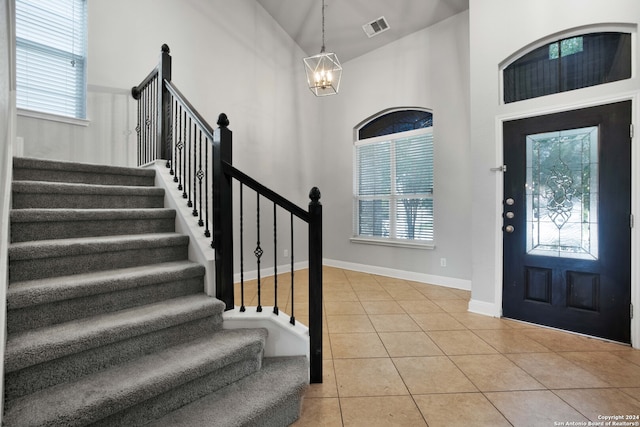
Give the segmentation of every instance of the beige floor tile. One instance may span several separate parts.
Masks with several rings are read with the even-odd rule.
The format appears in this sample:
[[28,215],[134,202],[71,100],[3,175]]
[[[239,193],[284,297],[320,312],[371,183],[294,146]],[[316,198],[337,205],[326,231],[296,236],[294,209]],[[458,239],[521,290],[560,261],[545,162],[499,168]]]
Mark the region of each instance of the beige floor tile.
[[383,286],[382,286],[374,280],[365,280],[361,281],[351,282],[351,286],[355,292],[362,291],[376,291],[376,292],[385,290]]
[[[609,414],[624,415],[636,415],[640,416],[640,402],[619,390],[613,389],[582,389],[578,390],[558,390],[553,392],[592,421],[603,421],[597,417]],[[640,420],[633,420],[639,423]]]
[[430,427],[462,427],[475,426],[510,427],[511,425],[481,393],[461,393],[459,394],[441,394],[419,395],[414,396],[415,401]]
[[[451,313],[468,313],[468,301],[460,299],[443,299],[441,300],[434,300],[434,302],[446,312]],[[481,317],[487,317],[486,315]]]
[[637,388],[625,388],[619,389],[628,395],[632,397],[637,401],[640,402],[640,387],[635,387]]
[[349,358],[355,358],[388,357],[388,354],[382,342],[376,333],[353,333],[349,334],[330,334],[332,351],[334,359]]
[[404,314],[405,310],[395,301],[362,301],[361,304],[367,314],[371,315],[374,314]]
[[341,289],[339,290],[327,290],[323,292],[323,299],[325,304],[337,301],[352,301],[359,302],[358,296],[356,294],[352,289]]
[[418,325],[425,331],[435,331],[444,330],[448,331],[457,330],[466,330],[467,328],[448,313],[430,313],[426,314],[411,314],[411,316]]
[[510,354],[505,356],[549,389],[563,389],[588,388],[609,387],[609,384],[569,361],[556,353],[525,353],[521,354]]
[[378,284],[375,280],[376,276],[371,274],[349,270],[343,270],[345,275],[350,283],[359,283],[361,282]]
[[412,288],[410,289],[394,289],[384,288],[396,301],[401,301],[403,300],[408,301],[427,300],[427,297],[418,291]]
[[522,427],[535,427],[561,425],[558,423],[575,422],[589,422],[586,418],[550,391],[542,391],[493,392],[484,394],[506,418],[510,422],[515,426]]
[[326,316],[329,333],[348,333],[371,332],[376,332],[370,321],[368,316],[364,315],[328,315]]
[[343,427],[340,403],[338,398],[304,398],[302,405],[302,412],[300,418],[291,427]]
[[323,359],[332,359],[333,357],[329,335],[326,328],[325,327],[323,334]]
[[330,315],[345,315],[362,314],[366,314],[366,313],[361,303],[357,301],[337,301],[333,302],[324,304],[325,314]]
[[410,301],[406,300],[396,301],[407,313],[412,314],[416,314],[441,313],[445,311],[433,302],[425,299],[426,300],[412,300]]
[[468,330],[463,330],[459,331],[433,331],[426,333],[446,355],[451,355],[487,354],[495,354],[497,351],[472,332]]
[[412,331],[421,331],[421,329],[408,314],[381,314],[377,315],[370,315],[369,318],[377,332],[389,332]]
[[616,352],[615,354],[620,357],[626,360],[628,360],[634,363],[635,364],[640,366],[640,351],[636,349],[631,349],[628,347],[624,348],[626,349]]
[[379,359],[338,359],[334,360],[334,365],[339,396],[342,397],[377,396],[400,395],[408,395],[409,393],[390,358],[381,358]]
[[636,387],[640,382],[640,366],[618,356],[615,352],[611,353],[607,352],[564,352],[559,354],[565,358],[613,386],[620,387]]
[[457,299],[461,299],[460,297],[450,290],[445,288],[439,287],[434,288],[429,288],[417,289],[430,300],[438,300]]
[[466,377],[461,370],[456,367],[447,356],[436,356],[432,357],[417,357],[393,358],[393,361],[401,375],[411,394],[451,393],[466,392],[476,392],[478,390]]
[[379,335],[388,353],[392,357],[430,356],[444,355],[437,345],[423,332],[384,332]]
[[334,368],[332,360],[323,360],[323,383],[310,384],[304,395],[305,399],[309,398],[330,397],[338,397]]
[[459,297],[465,300],[469,301],[471,297],[471,292],[466,290],[458,289],[448,289]]
[[483,355],[451,356],[451,359],[456,365],[473,383],[479,390],[484,392],[497,391],[504,391],[527,390],[544,389],[544,386],[537,381],[531,376],[504,356],[499,354],[494,355]]
[[[466,327],[472,330],[502,329],[511,329],[509,325],[500,318],[491,317],[468,312],[451,312],[452,316]],[[437,301],[437,303],[450,303],[458,300],[444,300],[442,301]]]
[[361,302],[368,301],[394,301],[391,295],[383,289],[380,290],[360,290],[362,291],[355,290],[356,294]]
[[593,338],[586,337],[570,333],[555,330],[540,328],[535,329],[528,329],[523,332],[525,335],[535,340],[553,351],[562,352],[566,351],[570,352],[578,349],[581,351],[615,351],[620,350],[621,346],[617,344]]
[[391,426],[398,427],[414,427],[427,426],[421,414],[413,400],[410,396],[390,396],[386,397],[361,397],[345,398],[341,399],[341,404],[344,427],[387,427]]
[[523,335],[520,330],[510,329],[496,329],[494,330],[476,330],[473,332],[501,353],[515,353],[546,352],[551,351],[541,344]]

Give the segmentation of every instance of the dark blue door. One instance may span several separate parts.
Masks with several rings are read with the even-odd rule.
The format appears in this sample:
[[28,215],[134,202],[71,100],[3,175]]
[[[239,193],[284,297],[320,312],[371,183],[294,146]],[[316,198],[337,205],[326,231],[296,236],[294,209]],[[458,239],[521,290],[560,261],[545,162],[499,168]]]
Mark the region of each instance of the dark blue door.
[[506,122],[503,126],[505,164],[503,226],[504,269],[503,274],[503,316],[626,343],[630,343],[631,223],[631,100],[607,105]]

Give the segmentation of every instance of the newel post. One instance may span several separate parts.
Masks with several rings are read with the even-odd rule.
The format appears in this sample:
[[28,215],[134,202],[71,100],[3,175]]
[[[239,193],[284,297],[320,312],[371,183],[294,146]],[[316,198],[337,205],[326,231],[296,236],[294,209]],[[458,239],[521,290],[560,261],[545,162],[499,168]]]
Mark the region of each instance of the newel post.
[[322,331],[322,310],[323,304],[322,265],[323,261],[322,248],[322,206],[320,202],[321,192],[316,186],[310,190],[309,196],[311,200],[309,204],[309,217],[310,215],[308,240],[309,248],[309,325],[310,347],[310,383],[322,383],[323,378],[322,359],[323,336]]
[[234,309],[233,266],[233,251],[232,180],[231,176],[224,173],[223,163],[232,164],[232,132],[228,129],[229,121],[225,113],[220,115],[217,123],[219,127],[214,131],[213,146],[213,163],[212,167],[213,179],[213,246],[215,254],[216,298],[224,302],[227,310]]
[[158,68],[158,81],[160,97],[157,114],[158,120],[157,138],[158,144],[158,148],[157,159],[166,159],[167,163],[167,167],[171,167],[172,158],[171,141],[172,136],[171,131],[172,107],[171,96],[164,82],[172,79],[170,50],[168,44],[163,44],[161,48],[161,53]]

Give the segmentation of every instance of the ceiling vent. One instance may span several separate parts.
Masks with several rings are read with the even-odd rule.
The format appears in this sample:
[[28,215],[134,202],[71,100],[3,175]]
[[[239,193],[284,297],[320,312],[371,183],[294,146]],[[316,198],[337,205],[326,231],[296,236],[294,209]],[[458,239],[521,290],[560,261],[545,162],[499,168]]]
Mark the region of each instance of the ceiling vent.
[[363,29],[369,38],[379,34],[389,29],[390,28],[384,16],[364,25],[363,24]]

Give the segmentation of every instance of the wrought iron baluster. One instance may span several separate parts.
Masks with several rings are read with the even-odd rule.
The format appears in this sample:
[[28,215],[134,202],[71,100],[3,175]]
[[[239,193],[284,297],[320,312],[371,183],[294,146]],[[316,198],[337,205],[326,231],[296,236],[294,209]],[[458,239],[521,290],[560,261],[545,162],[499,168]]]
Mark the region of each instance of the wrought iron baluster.
[[290,213],[290,238],[291,236],[290,244],[291,250],[290,248],[291,262],[291,310],[290,323],[295,326],[294,303],[294,296],[295,292],[294,291],[294,238],[293,217],[293,213]]
[[205,226],[204,237],[210,237],[211,235],[209,228],[209,195],[208,191],[209,187],[209,176],[208,172],[209,162],[210,161],[209,157],[208,148],[210,143],[208,138],[205,138],[205,168],[204,172],[205,182],[205,194],[206,192],[205,199]]
[[240,183],[239,193],[240,201],[240,220],[239,224],[240,234],[240,276],[241,298],[241,304],[240,311],[243,312],[246,310],[244,302],[244,259],[243,242],[244,228],[243,223],[244,219],[243,208],[243,185],[244,184]]
[[180,110],[180,119],[179,139],[177,147],[178,149],[178,161],[176,169],[176,178],[174,179],[178,184],[178,191],[183,189],[182,183],[182,179],[183,175],[182,171],[184,159],[183,158],[184,139],[184,135],[183,116],[186,115],[181,105]]
[[150,126],[150,131],[149,133],[151,142],[150,145],[149,156],[147,162],[154,161],[156,156],[157,150],[157,135],[155,131],[156,130],[157,110],[157,76],[153,81],[151,85]]
[[191,164],[192,160],[191,149],[191,142],[192,138],[191,131],[191,124],[192,120],[189,116],[188,122],[185,116],[185,141],[185,159],[184,182],[184,187],[183,198],[188,200],[187,207],[192,207],[191,196]]
[[198,225],[203,226],[204,224],[202,216],[202,181],[204,177],[204,172],[202,168],[202,129],[199,132],[199,139],[198,158],[199,160],[198,169],[196,173],[196,176],[198,180],[198,187],[199,209],[199,213],[196,208],[195,199],[195,193],[194,196],[194,216],[199,216]]
[[[169,101],[165,103],[167,108],[165,117],[168,127],[168,132],[165,148],[167,157],[166,168],[170,169],[170,174],[172,174],[173,168],[172,170],[173,164],[172,152],[173,134],[174,130],[173,115],[173,105],[172,96],[169,94],[166,95],[169,96]],[[161,92],[163,89],[161,87]]]
[[178,100],[174,98],[175,100],[174,116],[173,121],[171,141],[172,141],[173,160],[171,164],[170,175],[174,175],[174,182],[176,182],[177,178],[175,174],[174,166],[177,158],[177,142],[178,136],[180,131],[178,125],[178,111],[179,109],[178,104]]
[[[191,206],[193,207],[192,214],[194,217],[198,217],[197,200],[197,194],[196,190],[197,184],[197,175],[198,171],[197,166],[198,159],[197,146],[197,126],[195,122],[193,124],[193,145],[192,156],[193,162],[192,166],[193,178],[193,185],[189,187],[191,187],[190,198],[190,204],[192,202]],[[192,200],[191,198],[192,194]]]
[[278,284],[277,261],[277,225],[276,208],[277,206],[275,202],[273,204],[273,229],[274,235],[273,233],[274,245],[274,303],[273,314],[279,314],[278,301]]
[[137,109],[137,122],[135,130],[137,135],[137,141],[138,147],[137,156],[138,166],[142,165],[142,160],[141,156],[142,150],[142,125],[141,127],[142,119],[142,110],[143,102],[138,98]]
[[256,256],[257,264],[257,291],[258,301],[257,312],[262,312],[261,299],[261,274],[260,270],[261,258],[263,254],[263,250],[260,246],[260,194],[256,192],[257,208],[257,245],[254,251],[254,255]]

